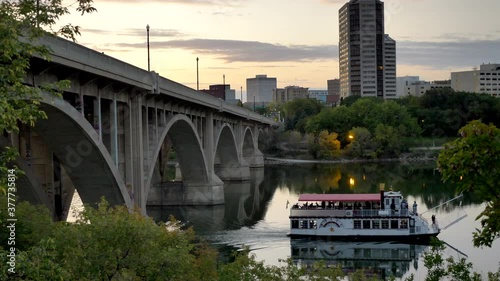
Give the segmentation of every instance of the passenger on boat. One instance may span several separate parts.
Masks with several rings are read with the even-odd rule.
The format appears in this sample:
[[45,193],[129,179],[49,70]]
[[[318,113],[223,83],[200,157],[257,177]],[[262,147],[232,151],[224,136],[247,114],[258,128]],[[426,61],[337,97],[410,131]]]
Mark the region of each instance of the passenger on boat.
[[432,224],[434,225],[436,221],[436,219],[435,215],[432,215],[431,219],[432,217]]
[[413,206],[413,213],[416,215],[418,215],[417,210],[417,205],[416,201],[414,201]]
[[392,211],[392,214],[396,213],[395,212],[396,207],[395,206],[395,201],[396,200],[392,199],[392,203],[391,203],[390,207]]

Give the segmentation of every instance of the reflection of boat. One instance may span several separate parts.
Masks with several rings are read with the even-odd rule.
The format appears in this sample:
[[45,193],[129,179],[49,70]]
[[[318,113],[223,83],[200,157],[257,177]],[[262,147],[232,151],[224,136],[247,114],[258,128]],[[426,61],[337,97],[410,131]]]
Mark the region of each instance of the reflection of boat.
[[298,239],[291,239],[291,256],[294,263],[299,265],[308,267],[318,261],[322,261],[327,265],[339,265],[346,273],[355,271],[359,269],[364,270],[366,274],[375,275],[385,278],[387,276],[401,277],[409,270],[412,263],[414,267],[418,267],[418,258],[428,246],[420,244],[407,244],[392,242],[357,242],[337,241]]
[[440,230],[434,216],[431,224],[417,213],[416,203],[412,210],[409,210],[408,205],[399,192],[384,192],[383,185],[379,194],[301,194],[298,200],[306,203],[300,205],[295,203],[290,212],[290,237],[335,237],[345,239],[374,240],[412,240],[427,241],[430,237],[439,235]]

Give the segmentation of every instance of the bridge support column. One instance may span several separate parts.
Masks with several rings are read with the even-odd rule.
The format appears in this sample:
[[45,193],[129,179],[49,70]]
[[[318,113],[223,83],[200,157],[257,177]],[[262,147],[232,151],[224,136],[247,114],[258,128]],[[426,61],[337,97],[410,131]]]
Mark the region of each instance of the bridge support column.
[[185,202],[191,202],[194,204],[206,204],[211,205],[224,203],[224,192],[222,180],[215,174],[214,163],[214,156],[215,152],[214,141],[214,120],[213,113],[211,112],[206,115],[206,123],[204,127],[204,150],[208,171],[208,183],[201,183],[203,184],[185,182],[184,185],[188,191],[187,192],[187,196]]
[[226,181],[242,181],[250,179],[250,166],[245,160],[241,159],[240,160],[241,163],[218,164],[214,165],[214,169],[216,174],[221,180]]
[[132,203],[141,209],[144,214],[146,211],[146,201],[147,195],[144,190],[144,159],[143,142],[142,99],[140,95],[130,100],[130,107],[131,117],[130,119],[132,128],[131,129],[132,138],[131,145],[132,143],[133,175],[133,181]]
[[194,205],[216,205],[224,203],[224,189],[222,181],[218,184],[214,183],[192,183],[166,182],[153,185],[150,188],[147,204],[149,206],[171,206]]

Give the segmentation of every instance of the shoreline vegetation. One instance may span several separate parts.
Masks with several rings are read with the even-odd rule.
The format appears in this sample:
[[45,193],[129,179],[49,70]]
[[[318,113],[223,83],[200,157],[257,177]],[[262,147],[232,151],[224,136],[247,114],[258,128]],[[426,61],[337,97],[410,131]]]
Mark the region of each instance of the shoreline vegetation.
[[436,161],[438,157],[408,157],[390,158],[368,159],[362,159],[358,158],[354,159],[344,159],[328,160],[324,160],[314,159],[316,160],[298,159],[283,158],[273,157],[267,157],[267,156],[263,158],[266,165],[283,165],[306,164],[332,164],[355,163],[366,163],[389,162],[419,162]]

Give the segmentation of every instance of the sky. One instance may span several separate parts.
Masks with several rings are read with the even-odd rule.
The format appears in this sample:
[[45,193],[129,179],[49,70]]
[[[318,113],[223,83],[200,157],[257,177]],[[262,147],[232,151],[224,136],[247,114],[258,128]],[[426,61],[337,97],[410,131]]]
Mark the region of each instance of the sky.
[[[97,13],[82,16],[76,12],[62,18],[61,22],[80,26],[82,35],[76,39],[78,43],[141,68],[147,69],[147,40],[146,25],[150,25],[150,68],[162,76],[196,89],[196,58],[198,57],[200,89],[204,89],[213,84],[222,84],[224,75],[226,83],[236,90],[236,98],[246,99],[246,79],[262,74],[277,78],[278,88],[293,85],[315,89],[327,89],[327,80],[339,78],[338,51],[338,11],[347,1],[343,0],[99,0],[93,0]],[[484,63],[500,63],[500,0],[385,0],[385,32],[397,41],[397,76],[417,76],[426,81],[449,79],[451,71],[470,70]],[[64,0],[70,9],[75,0]]]

